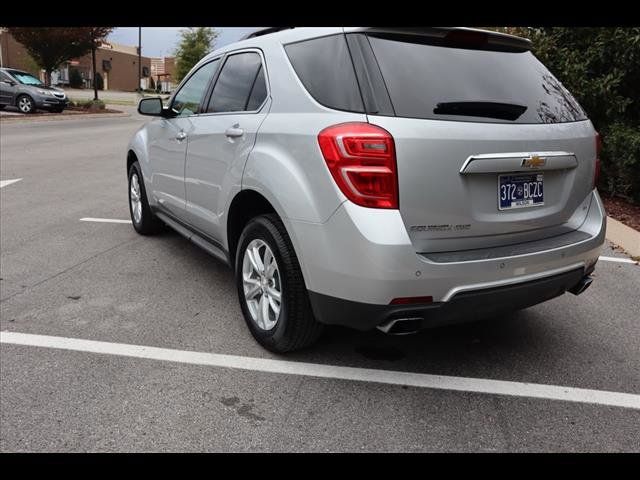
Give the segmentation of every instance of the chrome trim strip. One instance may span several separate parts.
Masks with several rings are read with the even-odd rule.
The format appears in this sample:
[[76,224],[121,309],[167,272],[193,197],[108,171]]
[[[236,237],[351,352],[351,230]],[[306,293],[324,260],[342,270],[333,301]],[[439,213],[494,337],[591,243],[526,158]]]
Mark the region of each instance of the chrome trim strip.
[[505,153],[483,154],[475,154],[468,157],[463,164],[459,171],[460,174],[465,174],[466,169],[472,161],[483,159],[492,159],[515,158],[523,157],[524,158],[534,155],[542,157],[549,157],[572,156],[575,158],[575,153],[571,152],[557,151],[552,151],[550,152],[511,152]]
[[503,279],[495,281],[467,285],[453,288],[443,297],[441,301],[447,302],[454,296],[459,293],[484,289],[511,285],[530,281],[556,275],[580,268],[586,268],[586,261],[580,261],[567,266],[556,269],[508,279]]

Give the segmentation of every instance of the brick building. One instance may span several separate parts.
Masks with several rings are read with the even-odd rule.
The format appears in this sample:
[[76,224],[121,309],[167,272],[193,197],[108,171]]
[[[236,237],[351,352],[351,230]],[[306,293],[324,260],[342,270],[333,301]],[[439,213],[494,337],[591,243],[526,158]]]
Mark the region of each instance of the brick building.
[[[137,47],[118,44],[111,42],[105,42],[96,50],[96,70],[102,77],[105,90],[135,91],[138,87],[138,58]],[[1,66],[24,70],[34,74],[44,80],[44,73],[30,56],[22,44],[18,43],[5,29],[0,29],[0,62]],[[91,52],[81,57],[62,64],[57,71],[52,72],[52,83],[57,85],[68,86],[70,70],[77,69],[82,77],[85,88],[93,88]],[[157,71],[154,75],[154,84],[159,78],[167,82],[167,86],[172,86],[171,80],[174,70],[174,59],[170,57],[159,59],[153,59]],[[143,89],[150,87],[150,78],[152,74],[152,58],[142,56],[142,74],[141,85]]]

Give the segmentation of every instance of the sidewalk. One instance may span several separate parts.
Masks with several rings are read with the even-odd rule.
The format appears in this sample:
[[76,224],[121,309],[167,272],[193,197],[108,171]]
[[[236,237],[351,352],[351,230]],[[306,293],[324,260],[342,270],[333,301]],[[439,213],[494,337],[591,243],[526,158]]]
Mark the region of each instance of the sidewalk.
[[[137,92],[130,92],[111,90],[100,90],[98,93],[98,98],[108,104],[119,105],[134,105],[136,106],[141,98],[146,97],[160,96],[164,99],[170,96],[166,94],[159,94],[143,93],[142,95]],[[79,100],[89,100],[94,98],[94,91],[91,89],[82,89],[64,88],[65,91],[69,99],[74,101]]]

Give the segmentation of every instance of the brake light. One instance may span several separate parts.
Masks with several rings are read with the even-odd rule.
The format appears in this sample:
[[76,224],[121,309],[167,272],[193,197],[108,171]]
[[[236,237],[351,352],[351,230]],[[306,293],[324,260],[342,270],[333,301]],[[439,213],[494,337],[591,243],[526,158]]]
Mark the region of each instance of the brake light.
[[596,188],[599,179],[601,167],[601,161],[600,159],[602,147],[602,142],[600,134],[596,132],[596,138],[595,136],[596,146],[596,156],[594,169],[593,188]]
[[326,163],[337,185],[348,199],[360,206],[375,208],[398,209],[398,188],[396,159],[394,142],[391,134],[382,128],[368,123],[353,122],[331,126],[321,131],[318,136],[319,145]]

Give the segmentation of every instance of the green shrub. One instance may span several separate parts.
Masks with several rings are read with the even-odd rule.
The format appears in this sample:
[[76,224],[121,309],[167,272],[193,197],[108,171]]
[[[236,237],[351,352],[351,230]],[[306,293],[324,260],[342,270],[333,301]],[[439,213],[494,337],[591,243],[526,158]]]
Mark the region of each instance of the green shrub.
[[70,87],[75,88],[82,88],[84,83],[81,74],[79,70],[75,68],[71,68],[69,71],[69,81]]
[[640,203],[640,94],[640,27],[579,27],[547,27],[543,28],[519,27],[494,27],[498,30],[530,38],[533,43],[533,52],[572,93],[586,111],[595,128],[600,132],[603,141],[602,162],[602,173],[598,187],[611,194],[623,196],[630,200]]
[[618,122],[607,126],[601,130],[603,138],[602,169],[600,183],[602,189],[613,195],[621,196],[636,203],[640,203],[640,126]]

